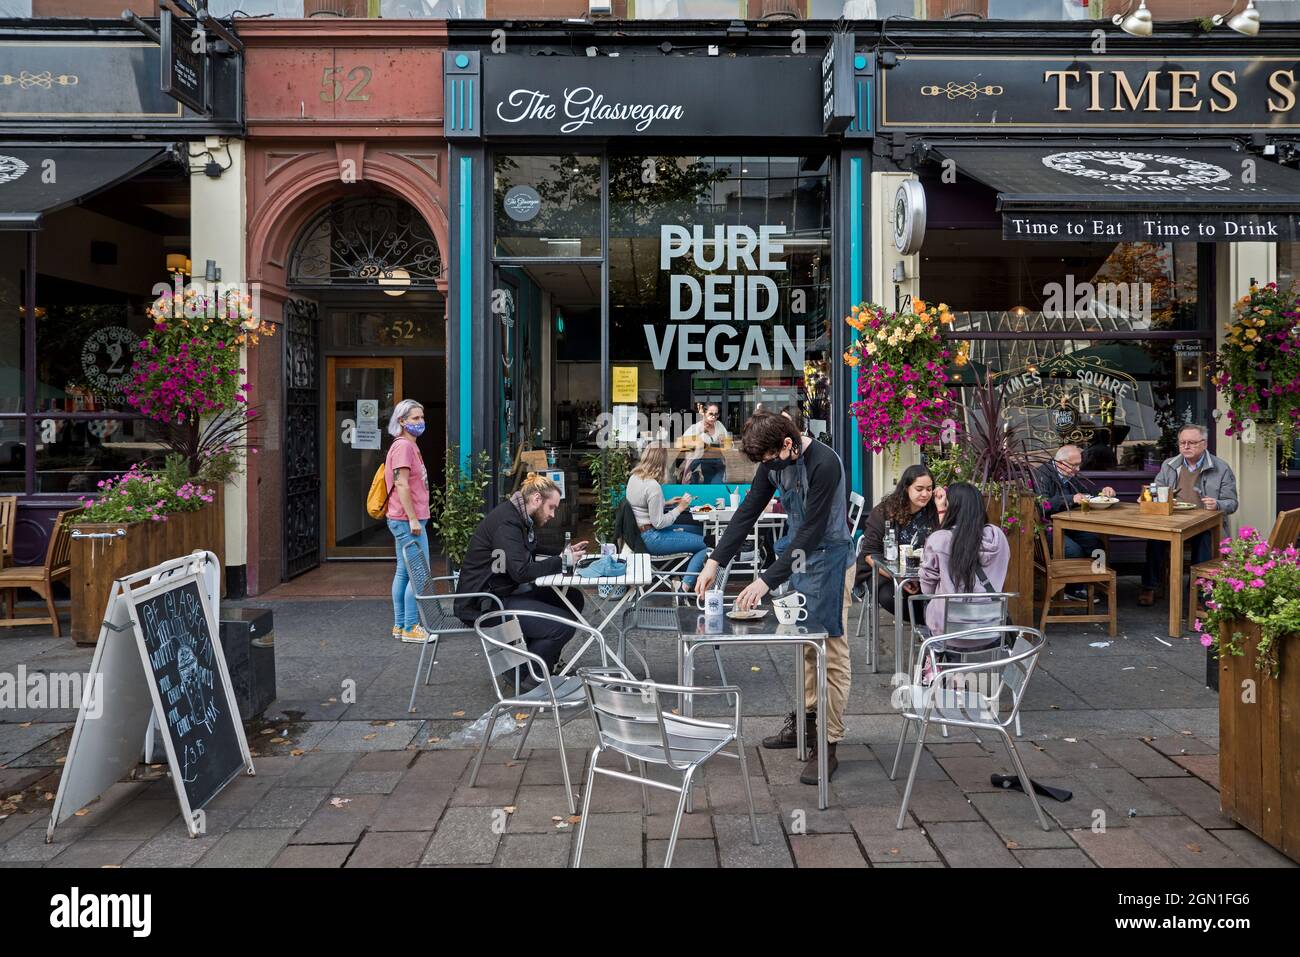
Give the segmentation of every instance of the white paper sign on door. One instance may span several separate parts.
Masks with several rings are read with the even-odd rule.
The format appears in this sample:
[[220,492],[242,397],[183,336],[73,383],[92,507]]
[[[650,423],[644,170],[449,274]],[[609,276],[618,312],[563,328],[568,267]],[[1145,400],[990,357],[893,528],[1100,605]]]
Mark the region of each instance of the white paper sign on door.
[[359,425],[353,430],[352,443],[353,450],[379,450],[381,446],[381,433],[379,429],[373,426],[365,427]]
[[379,403],[377,399],[357,399],[357,427],[374,429],[378,427],[378,419]]

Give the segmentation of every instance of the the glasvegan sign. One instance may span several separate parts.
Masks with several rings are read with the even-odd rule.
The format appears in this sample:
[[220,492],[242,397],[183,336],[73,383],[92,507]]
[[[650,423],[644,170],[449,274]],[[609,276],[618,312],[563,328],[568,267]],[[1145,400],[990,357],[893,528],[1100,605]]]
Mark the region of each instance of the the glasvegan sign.
[[487,135],[564,137],[599,136],[791,136],[818,137],[823,135],[820,60],[810,57],[548,57],[544,58],[503,56],[484,58],[483,129]]
[[1166,130],[1243,129],[1291,130],[1300,128],[1300,58],[1293,56],[1173,56],[1161,58],[1121,56],[953,56],[917,54],[902,58],[893,68],[880,71],[881,129],[963,129],[1036,130],[1082,128]]

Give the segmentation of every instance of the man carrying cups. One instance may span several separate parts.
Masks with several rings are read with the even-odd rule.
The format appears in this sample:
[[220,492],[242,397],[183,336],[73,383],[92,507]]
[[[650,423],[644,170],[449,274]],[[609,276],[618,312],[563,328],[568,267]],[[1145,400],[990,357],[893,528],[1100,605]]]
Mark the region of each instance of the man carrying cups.
[[[736,556],[778,488],[788,517],[787,544],[776,560],[737,596],[735,608],[742,611],[752,609],[767,593],[788,581],[806,599],[807,628],[827,632],[827,773],[832,776],[837,766],[836,743],[844,737],[844,714],[851,678],[848,642],[844,634],[843,614],[846,571],[853,563],[853,550],[846,514],[845,472],[839,456],[828,446],[804,436],[788,417],[758,412],[746,423],[741,442],[744,455],[758,465],[750,490],[697,579],[695,592],[703,597],[716,578],[719,568]],[[815,742],[815,653],[807,648],[805,678],[808,741]],[[791,712],[781,733],[763,740],[764,747],[778,749],[796,747],[795,712]],[[817,757],[813,753],[799,780],[808,785],[818,784]]]
[[[1238,504],[1235,475],[1227,463],[1207,451],[1208,431],[1201,425],[1187,424],[1180,429],[1178,435],[1179,455],[1169,459],[1162,466],[1154,483],[1159,487],[1168,487],[1175,501],[1222,512],[1226,531],[1227,516],[1236,511]],[[1168,542],[1148,542],[1146,563],[1138,605],[1151,606],[1155,599],[1155,589],[1168,565]],[[1211,533],[1207,531],[1190,538],[1193,564],[1209,561],[1211,555]],[[1171,587],[1181,587],[1181,583],[1171,583]]]

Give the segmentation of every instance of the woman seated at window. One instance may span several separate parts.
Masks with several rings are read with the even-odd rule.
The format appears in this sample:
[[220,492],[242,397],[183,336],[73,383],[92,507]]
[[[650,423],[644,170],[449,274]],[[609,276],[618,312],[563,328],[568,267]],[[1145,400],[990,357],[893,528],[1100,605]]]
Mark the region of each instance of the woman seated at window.
[[689,493],[665,503],[661,481],[666,469],[668,449],[662,444],[652,443],[643,450],[639,463],[630,475],[626,488],[626,498],[632,510],[648,552],[653,555],[664,555],[688,552],[692,554],[683,583],[687,589],[694,587],[696,573],[703,567],[708,556],[708,550],[697,526],[688,520],[678,521],[690,505],[692,498]]
[[[935,486],[933,477],[925,466],[914,465],[907,468],[894,491],[884,499],[869,513],[864,530],[864,564],[857,569],[856,582],[870,587],[870,575],[876,559],[883,559],[885,552],[884,541],[887,522],[893,526],[897,543],[922,546],[929,534],[939,526],[939,517],[934,501]],[[881,605],[893,614],[897,611],[894,579],[881,577],[877,595]],[[904,583],[905,595],[915,594],[919,588],[914,580]],[[904,597],[904,607],[896,612],[909,617],[910,609]]]

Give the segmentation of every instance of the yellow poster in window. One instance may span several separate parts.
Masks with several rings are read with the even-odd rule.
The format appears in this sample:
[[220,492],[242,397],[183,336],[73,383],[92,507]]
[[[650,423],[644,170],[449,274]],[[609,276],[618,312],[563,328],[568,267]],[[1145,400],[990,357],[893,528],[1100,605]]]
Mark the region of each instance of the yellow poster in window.
[[612,371],[612,404],[636,404],[638,397],[638,366],[613,366]]

